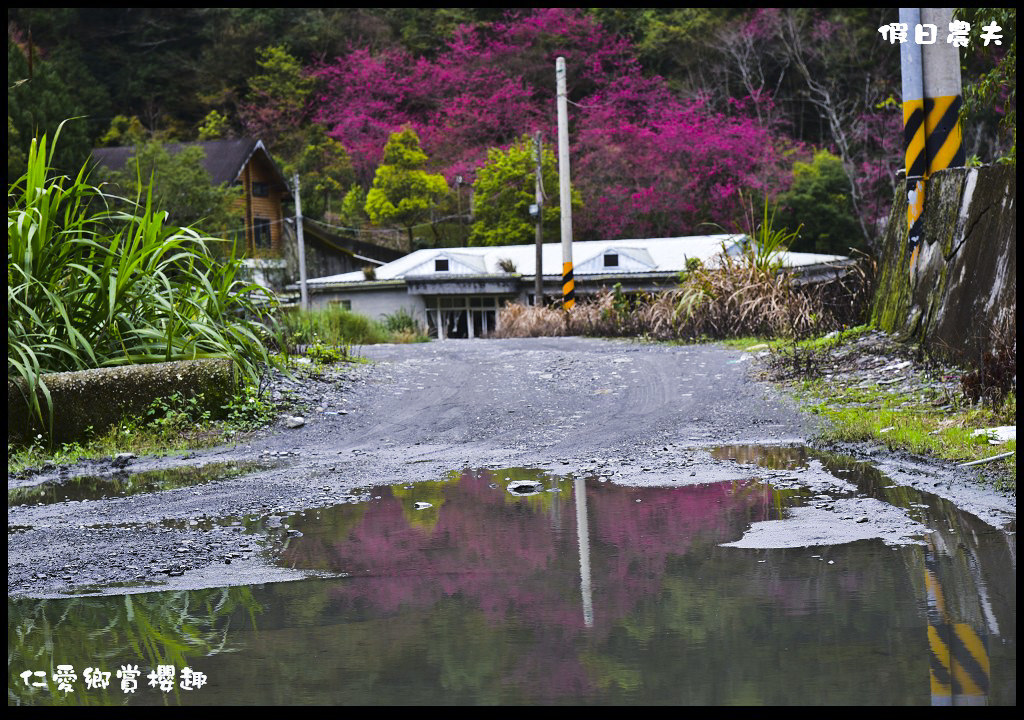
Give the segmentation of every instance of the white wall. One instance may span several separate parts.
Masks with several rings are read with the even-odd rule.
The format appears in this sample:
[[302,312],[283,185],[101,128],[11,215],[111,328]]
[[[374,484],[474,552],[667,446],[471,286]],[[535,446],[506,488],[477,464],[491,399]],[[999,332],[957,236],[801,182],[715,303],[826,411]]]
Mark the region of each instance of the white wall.
[[332,302],[349,301],[351,311],[379,321],[403,308],[417,321],[424,330],[427,326],[426,309],[422,296],[411,295],[403,288],[372,291],[349,292],[341,291],[331,291],[310,293],[310,306],[315,309],[328,307]]

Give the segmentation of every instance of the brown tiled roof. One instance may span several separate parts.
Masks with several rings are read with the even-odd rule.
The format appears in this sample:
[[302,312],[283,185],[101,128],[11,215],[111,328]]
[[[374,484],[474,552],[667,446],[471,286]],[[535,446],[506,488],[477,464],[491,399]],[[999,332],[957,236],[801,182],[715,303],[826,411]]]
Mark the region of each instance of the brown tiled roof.
[[[197,146],[203,148],[205,155],[203,166],[211,177],[213,184],[232,183],[238,179],[250,157],[257,152],[262,152],[273,167],[286,191],[289,185],[259,140],[251,138],[184,143],[169,143],[164,146],[169,154],[173,155],[187,147]],[[93,149],[92,155],[97,164],[116,171],[124,169],[136,152],[134,145]]]

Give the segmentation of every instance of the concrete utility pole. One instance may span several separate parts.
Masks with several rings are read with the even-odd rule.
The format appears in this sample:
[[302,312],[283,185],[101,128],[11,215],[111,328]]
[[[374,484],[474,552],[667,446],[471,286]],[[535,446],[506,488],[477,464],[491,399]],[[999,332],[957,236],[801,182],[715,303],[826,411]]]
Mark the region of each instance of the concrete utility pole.
[[921,52],[923,71],[926,141],[928,160],[928,176],[948,167],[964,167],[965,159],[962,143],[962,132],[958,119],[959,111],[963,103],[959,51],[956,45],[945,41],[944,37],[952,20],[953,8],[920,8],[921,24],[937,26],[939,36],[935,43],[921,45]]
[[[911,268],[916,258],[921,232],[921,215],[923,208],[927,157],[925,149],[924,99],[921,45],[907,41],[900,45],[906,181],[908,204],[907,214],[908,244],[912,252]],[[920,10],[916,8],[899,8],[899,22],[907,25],[908,29],[916,27],[920,22]]]
[[299,272],[300,296],[300,304],[302,310],[309,310],[306,268],[306,263],[300,193],[300,183],[297,171],[293,177],[296,213],[296,228]]
[[535,173],[535,201],[537,214],[536,221],[536,235],[535,239],[536,249],[534,306],[543,307],[543,265],[542,261],[543,253],[543,188],[542,165],[542,138],[541,131],[536,131],[534,139]]
[[965,160],[958,114],[962,104],[962,96],[959,53],[956,43],[947,42],[947,34],[951,29],[953,8],[899,8],[899,20],[907,26],[908,36],[906,42],[901,43],[901,65],[908,206],[908,244],[911,249],[910,271],[913,276],[922,237],[921,222],[925,193],[925,182],[931,174],[946,168],[964,166]]
[[565,57],[558,57],[556,61],[556,74],[560,192],[561,236],[563,267],[563,307],[567,310],[574,306],[574,287],[572,253],[571,187],[570,178],[567,103]]

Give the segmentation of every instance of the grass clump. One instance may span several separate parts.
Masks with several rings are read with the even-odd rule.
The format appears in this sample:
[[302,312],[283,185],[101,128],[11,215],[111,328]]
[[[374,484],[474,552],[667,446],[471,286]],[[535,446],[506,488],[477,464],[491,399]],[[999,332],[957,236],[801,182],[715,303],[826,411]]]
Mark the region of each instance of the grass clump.
[[554,308],[508,304],[501,312],[498,337],[549,335],[585,335],[605,337],[638,337],[666,341],[719,340],[744,337],[779,338],[804,338],[859,324],[869,295],[870,273],[866,265],[854,265],[827,282],[800,284],[789,271],[779,269],[753,243],[740,255],[721,254],[721,263],[709,266],[696,264],[681,277],[678,287],[658,293],[625,294],[619,287],[603,290],[592,298],[579,300],[568,313]]
[[[819,380],[807,381],[799,394],[807,404],[808,409],[829,421],[820,439],[837,442],[879,442],[887,448],[961,463],[979,460],[1015,450],[1015,439],[993,447],[985,435],[976,434],[979,429],[1015,424],[1015,395],[1009,395],[1002,405],[995,407],[966,404],[950,409],[913,394],[838,388]],[[1002,488],[1015,491],[1015,454],[998,462]]]
[[221,407],[212,409],[201,395],[187,396],[179,392],[153,401],[147,409],[137,417],[128,417],[100,434],[87,429],[82,440],[51,447],[40,434],[28,445],[8,445],[8,473],[19,473],[27,468],[71,464],[81,460],[107,457],[124,452],[151,455],[163,455],[216,445],[266,426],[276,417],[279,409],[259,386],[247,383]]
[[[962,378],[978,372],[940,366],[932,360],[920,366],[899,358],[900,351],[909,359],[908,349],[884,339],[884,335],[862,325],[830,336],[786,343],[773,343],[766,367],[771,380],[795,382],[796,396],[804,407],[827,421],[818,438],[825,442],[851,443],[870,442],[897,451],[961,463],[985,460],[1007,453],[1013,454],[983,464],[982,471],[999,489],[1015,492],[1015,439],[993,446],[984,429],[1016,424],[1015,386],[996,399],[972,398],[965,390]],[[901,375],[874,374],[869,370],[879,362],[901,368]],[[854,341],[869,331],[872,335],[861,345]],[[859,370],[865,360],[869,371]]]
[[373,344],[422,341],[427,338],[408,311],[402,310],[385,317],[384,322],[379,322],[336,305],[324,308],[305,310],[294,308],[283,309],[278,317],[283,337],[290,348],[309,347],[318,343],[324,346],[344,347]]
[[8,377],[24,380],[31,410],[52,433],[52,406],[45,374],[142,363],[217,357],[229,357],[247,380],[254,383],[270,359],[264,340],[273,331],[269,311],[276,299],[261,287],[241,280],[245,273],[239,258],[215,256],[211,250],[221,239],[207,237],[194,229],[165,225],[166,214],[153,205],[151,189],[140,187],[138,199],[128,212],[113,209],[120,201],[89,182],[86,166],[73,178],[54,175],[51,165],[58,138],[48,147],[46,136],[31,143],[26,172],[8,188]]

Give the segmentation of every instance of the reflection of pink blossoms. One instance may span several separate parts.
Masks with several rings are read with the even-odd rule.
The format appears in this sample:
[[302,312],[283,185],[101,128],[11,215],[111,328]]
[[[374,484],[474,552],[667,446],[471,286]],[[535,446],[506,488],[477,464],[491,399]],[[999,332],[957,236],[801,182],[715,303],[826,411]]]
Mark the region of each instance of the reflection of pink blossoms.
[[[388,496],[365,507],[357,524],[340,537],[324,536],[317,527],[290,545],[285,557],[288,564],[341,571],[350,578],[333,592],[337,603],[352,607],[371,607],[383,617],[404,607],[429,607],[444,597],[468,597],[497,624],[519,616],[562,628],[581,628],[583,623],[579,602],[579,555],[572,493],[557,494],[550,501],[558,507],[549,511],[508,500],[505,488],[488,489],[489,475],[468,475],[445,491],[446,497],[431,532],[410,524],[398,498]],[[685,555],[693,545],[717,544],[739,536],[747,522],[767,516],[764,496],[738,494],[731,482],[680,489],[645,491],[642,496],[605,486],[588,490],[594,584],[603,623],[625,616],[643,596],[656,591],[669,555]],[[560,531],[552,531],[552,516],[560,516]],[[355,511],[355,507],[343,506],[337,512]]]
[[617,622],[660,593],[669,560],[739,537],[750,522],[767,518],[771,508],[768,494],[750,491],[753,486],[729,483],[636,491],[592,482],[587,494],[594,627],[586,628],[582,611],[575,500],[573,492],[552,493],[543,504],[512,498],[503,485],[488,487],[496,478],[485,473],[466,473],[459,482],[447,485],[436,523],[427,531],[408,522],[408,506],[414,500],[381,492],[382,499],[363,506],[341,506],[334,512],[360,514],[355,524],[338,524],[343,529],[332,535],[330,522],[313,522],[302,537],[292,541],[283,560],[289,565],[346,572],[346,579],[329,590],[336,612],[371,613],[375,618],[429,610],[450,597],[477,609],[493,627],[520,626],[532,639],[515,665],[517,678],[543,697],[577,696],[590,680],[576,652],[583,636],[609,634]]

